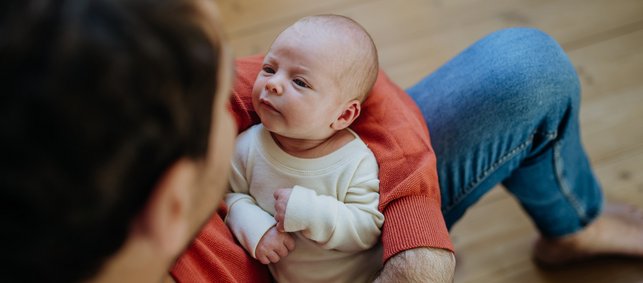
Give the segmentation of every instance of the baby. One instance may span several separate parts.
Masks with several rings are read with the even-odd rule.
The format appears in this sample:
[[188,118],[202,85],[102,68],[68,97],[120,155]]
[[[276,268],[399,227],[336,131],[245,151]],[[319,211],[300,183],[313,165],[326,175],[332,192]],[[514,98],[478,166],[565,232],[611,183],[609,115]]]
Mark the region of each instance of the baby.
[[254,108],[262,123],[247,130],[238,137],[230,182],[232,191],[225,196],[229,211],[226,222],[243,247],[254,257],[268,266],[277,282],[371,282],[381,266],[381,247],[377,245],[384,216],[378,211],[379,191],[378,167],[373,154],[356,134],[348,128],[360,114],[362,102],[375,82],[378,71],[377,51],[371,38],[361,26],[349,18],[335,15],[322,15],[303,18],[283,31],[275,40],[266,56],[253,88],[252,100]]

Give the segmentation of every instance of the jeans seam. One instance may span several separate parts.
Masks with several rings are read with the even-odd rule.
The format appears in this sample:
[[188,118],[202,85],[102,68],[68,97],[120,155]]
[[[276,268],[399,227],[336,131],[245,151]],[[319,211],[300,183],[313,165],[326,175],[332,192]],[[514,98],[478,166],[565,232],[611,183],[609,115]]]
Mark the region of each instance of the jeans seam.
[[542,135],[546,140],[553,140],[558,137],[558,131],[551,131],[553,132],[542,133],[542,134],[537,132],[536,134]]
[[456,200],[443,211],[443,213],[446,213],[461,202],[465,198],[472,192],[473,192],[475,187],[477,186],[487,178],[498,168],[508,161],[517,154],[521,151],[526,149],[532,142],[535,134],[531,134],[527,139],[527,140],[511,150],[488,168],[464,189],[464,193],[459,196]]
[[565,179],[563,175],[563,169],[564,165],[563,160],[560,156],[560,142],[556,142],[553,147],[554,153],[554,165],[556,178],[559,185],[560,190],[562,194],[572,206],[576,213],[583,223],[588,223],[589,221],[586,210],[582,206],[573,192],[568,183]]

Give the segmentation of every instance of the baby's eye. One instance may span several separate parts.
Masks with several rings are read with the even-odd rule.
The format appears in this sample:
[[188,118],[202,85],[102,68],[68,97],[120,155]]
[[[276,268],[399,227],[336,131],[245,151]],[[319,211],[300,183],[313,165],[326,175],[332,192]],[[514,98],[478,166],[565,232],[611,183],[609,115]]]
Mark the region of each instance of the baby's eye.
[[265,66],[261,69],[265,72],[270,74],[274,74],[275,72],[276,71],[272,68],[268,66]]
[[299,86],[302,87],[306,88],[310,88],[307,83],[300,79],[294,79],[293,82]]

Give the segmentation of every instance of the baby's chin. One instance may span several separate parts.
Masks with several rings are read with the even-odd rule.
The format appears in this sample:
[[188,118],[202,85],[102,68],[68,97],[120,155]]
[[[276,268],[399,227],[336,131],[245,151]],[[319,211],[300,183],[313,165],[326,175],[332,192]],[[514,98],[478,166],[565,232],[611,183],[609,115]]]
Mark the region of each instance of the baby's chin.
[[285,131],[278,131],[280,130],[274,131],[273,131],[269,129],[267,130],[274,136],[285,138],[292,140],[307,141],[319,141],[326,140],[330,137],[330,133],[329,135],[311,134],[304,134],[300,133],[296,134]]
[[264,128],[268,131],[272,133],[276,133],[277,134],[282,135],[283,131],[281,130],[272,123],[270,119],[264,119],[260,113],[259,116]]
[[[260,119],[262,123],[264,128],[273,135],[277,135],[284,138],[302,140],[316,140],[325,139],[333,133],[320,132],[312,133],[309,131],[298,131],[298,127],[293,128],[285,125],[283,120],[278,119],[271,119],[271,117],[262,117],[262,113],[258,113]],[[263,115],[268,115],[264,113]]]

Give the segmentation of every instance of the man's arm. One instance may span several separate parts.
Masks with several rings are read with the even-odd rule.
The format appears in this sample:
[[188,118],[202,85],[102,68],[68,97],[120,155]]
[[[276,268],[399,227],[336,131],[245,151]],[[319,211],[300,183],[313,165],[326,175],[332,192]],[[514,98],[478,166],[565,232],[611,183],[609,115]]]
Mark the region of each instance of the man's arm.
[[453,282],[455,268],[456,262],[454,254],[450,251],[442,249],[430,248],[415,248],[398,253],[390,258],[385,264],[379,276],[374,282],[378,283],[393,282],[420,282],[425,283],[434,282],[438,283],[449,282]]

